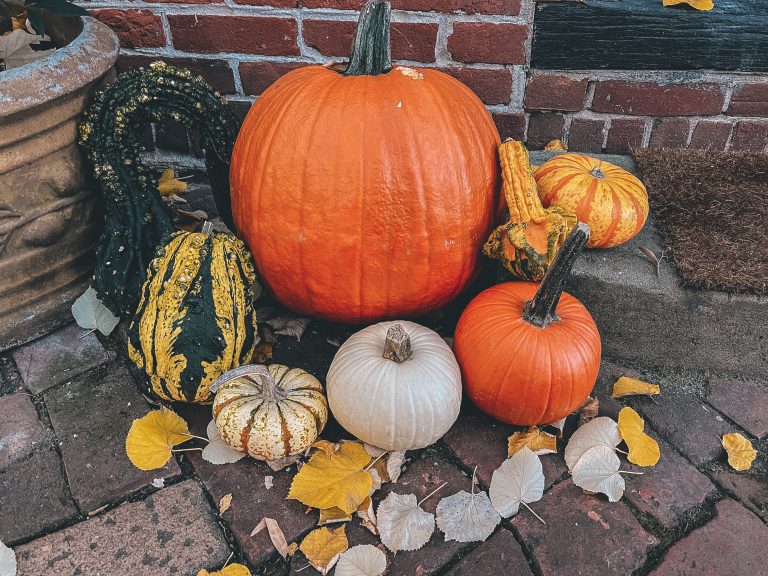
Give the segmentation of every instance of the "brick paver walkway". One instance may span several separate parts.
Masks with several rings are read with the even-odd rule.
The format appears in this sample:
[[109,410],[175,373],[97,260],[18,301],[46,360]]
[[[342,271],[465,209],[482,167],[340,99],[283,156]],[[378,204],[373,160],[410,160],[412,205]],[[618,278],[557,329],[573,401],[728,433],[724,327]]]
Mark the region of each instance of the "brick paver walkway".
[[[257,574],[316,574],[300,553],[285,562],[274,551],[265,532],[251,538],[250,532],[265,514],[278,520],[289,542],[297,541],[315,525],[317,517],[298,502],[284,500],[296,467],[275,474],[264,464],[247,458],[233,465],[213,466],[194,453],[179,454],[162,471],[142,472],[129,465],[123,446],[131,421],[151,408],[138,391],[119,335],[104,339],[71,326],[0,357],[0,540],[16,549],[20,576],[115,576],[194,575],[202,568],[219,568],[231,554]],[[657,466],[627,480],[625,496],[618,504],[585,493],[571,483],[561,454],[543,456],[547,492],[534,509],[548,522],[546,527],[525,511],[501,525],[485,543],[445,542],[439,530],[422,550],[388,555],[390,576],[439,574],[462,575],[739,575],[768,574],[768,391],[766,382],[742,381],[698,374],[653,374],[605,361],[596,389],[602,414],[615,417],[622,405],[631,405],[646,418],[649,432],[661,441],[662,457]],[[434,447],[407,454],[406,469],[397,484],[386,484],[375,499],[383,498],[390,492],[425,494],[447,481],[446,495],[467,487],[474,466],[484,487],[505,456],[507,436],[513,431],[466,406],[454,428]],[[275,350],[275,360],[305,368],[323,380],[336,346],[327,341],[326,324],[311,325],[301,342],[282,337]],[[722,433],[738,431],[750,438],[760,454],[752,471],[739,473],[728,468],[719,440]],[[661,397],[612,400],[608,391],[620,374],[639,375],[662,385]],[[193,433],[202,435],[211,413],[206,407],[175,407],[189,422]],[[347,528],[351,544],[379,542],[355,520]],[[218,515],[218,499],[233,493],[232,508]],[[323,435],[334,439],[342,433],[333,423]],[[264,476],[273,476],[273,487],[266,489]],[[433,512],[437,498],[424,503]]]

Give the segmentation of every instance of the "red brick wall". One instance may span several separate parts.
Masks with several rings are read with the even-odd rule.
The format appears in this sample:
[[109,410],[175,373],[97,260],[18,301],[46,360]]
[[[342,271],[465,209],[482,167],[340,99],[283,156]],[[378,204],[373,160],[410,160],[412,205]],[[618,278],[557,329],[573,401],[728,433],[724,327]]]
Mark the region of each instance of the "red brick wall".
[[[524,138],[532,149],[540,148],[555,137],[564,140],[571,150],[622,153],[635,146],[668,147],[705,147],[758,150],[768,150],[768,77],[718,73],[590,71],[539,71],[528,68],[533,0],[393,0],[392,51],[400,63],[438,68],[456,77],[473,89],[489,108],[503,137]],[[265,88],[281,75],[301,65],[344,59],[348,52],[361,0],[98,0],[87,4],[95,16],[111,26],[121,38],[123,49],[118,68],[125,71],[158,58],[193,69],[236,104],[236,110],[242,115]]]

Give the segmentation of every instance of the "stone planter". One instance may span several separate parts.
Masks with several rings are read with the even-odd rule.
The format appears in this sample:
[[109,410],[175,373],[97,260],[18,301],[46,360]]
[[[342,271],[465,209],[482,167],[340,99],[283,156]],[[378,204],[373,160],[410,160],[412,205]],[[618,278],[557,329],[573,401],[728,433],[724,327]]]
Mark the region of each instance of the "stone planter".
[[95,244],[101,227],[99,201],[77,144],[77,121],[93,92],[112,72],[119,45],[116,35],[107,27],[92,18],[61,20],[52,19],[45,24],[56,44],[62,47],[54,55],[25,66],[0,73],[0,351],[31,340],[72,319],[69,306],[90,284]]

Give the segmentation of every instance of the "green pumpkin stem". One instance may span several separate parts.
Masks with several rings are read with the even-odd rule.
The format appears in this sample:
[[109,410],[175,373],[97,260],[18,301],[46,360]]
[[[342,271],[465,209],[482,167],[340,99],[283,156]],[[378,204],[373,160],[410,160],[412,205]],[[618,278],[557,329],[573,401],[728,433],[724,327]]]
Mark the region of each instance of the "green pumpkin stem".
[[390,326],[387,332],[385,340],[383,356],[385,358],[400,363],[406,361],[412,354],[412,350],[410,337],[401,324],[397,323]]
[[378,0],[368,0],[361,11],[351,51],[348,65],[343,75],[348,76],[377,75],[387,73],[392,69],[390,39],[390,17],[391,7],[389,3]]
[[523,318],[534,326],[545,327],[559,319],[556,313],[556,309],[568,278],[576,261],[589,239],[590,229],[587,224],[579,222],[575,228],[571,231],[555,258],[551,266],[544,277],[533,299],[525,303]]

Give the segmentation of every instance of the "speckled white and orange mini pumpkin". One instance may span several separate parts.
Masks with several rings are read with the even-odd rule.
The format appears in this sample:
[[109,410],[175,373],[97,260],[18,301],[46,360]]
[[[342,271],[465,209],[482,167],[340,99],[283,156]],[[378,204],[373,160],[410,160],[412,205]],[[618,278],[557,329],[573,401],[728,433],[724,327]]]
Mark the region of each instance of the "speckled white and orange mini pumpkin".
[[269,366],[251,365],[241,367],[222,375],[214,385],[216,393],[213,405],[213,414],[218,432],[224,441],[236,449],[247,453],[255,459],[272,461],[303,453],[315,440],[327,422],[328,408],[322,385],[315,377],[301,369],[274,364]]

